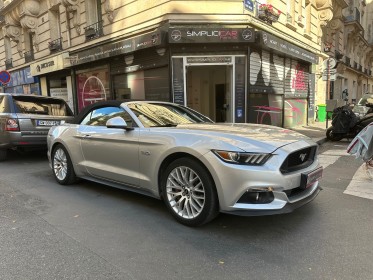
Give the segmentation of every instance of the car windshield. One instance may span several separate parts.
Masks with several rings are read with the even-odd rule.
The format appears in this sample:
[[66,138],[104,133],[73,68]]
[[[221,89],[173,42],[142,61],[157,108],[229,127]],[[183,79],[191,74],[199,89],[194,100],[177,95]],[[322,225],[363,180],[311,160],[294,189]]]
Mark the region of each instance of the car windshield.
[[373,94],[368,94],[366,95],[365,95],[359,100],[358,105],[360,105],[365,106],[367,102],[368,99],[372,99],[373,98]]
[[33,96],[13,96],[13,100],[15,105],[16,112],[24,114],[35,114],[55,116],[70,116],[72,115],[71,111],[67,108],[67,104],[63,100],[47,98],[37,98]]
[[174,105],[170,104],[156,103],[148,103],[141,102],[137,103],[129,103],[128,106],[141,122],[145,127],[169,127],[176,126],[180,124],[203,123],[212,123],[212,121],[207,117],[199,113],[182,106]]

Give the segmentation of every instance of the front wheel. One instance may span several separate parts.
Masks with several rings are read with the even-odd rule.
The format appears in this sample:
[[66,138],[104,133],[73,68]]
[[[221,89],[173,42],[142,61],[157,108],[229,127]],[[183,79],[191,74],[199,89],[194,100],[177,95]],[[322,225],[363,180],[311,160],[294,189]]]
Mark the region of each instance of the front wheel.
[[162,195],[167,207],[176,220],[185,225],[190,226],[200,226],[210,221],[217,216],[219,210],[219,206],[217,194],[214,182],[206,168],[202,164],[195,160],[190,158],[180,158],[171,163],[166,169],[161,179]]
[[327,129],[326,134],[327,139],[333,141],[339,141],[343,139],[344,138],[344,134],[340,133],[334,133],[334,131],[333,127],[331,127]]
[[53,149],[52,156],[52,163],[53,173],[56,179],[59,184],[66,185],[72,184],[77,181],[76,180],[76,176],[74,171],[73,168],[72,162],[66,148],[59,144]]

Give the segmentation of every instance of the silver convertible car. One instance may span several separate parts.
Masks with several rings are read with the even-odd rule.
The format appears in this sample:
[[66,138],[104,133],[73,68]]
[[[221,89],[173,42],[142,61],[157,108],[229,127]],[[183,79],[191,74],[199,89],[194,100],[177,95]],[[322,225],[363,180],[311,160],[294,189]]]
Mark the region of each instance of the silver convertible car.
[[319,183],[323,170],[318,161],[317,154],[318,145],[308,138],[291,130],[266,125],[214,123],[208,118],[189,108],[171,103],[139,101],[122,102],[118,101],[106,101],[93,104],[85,108],[72,122],[52,127],[48,134],[48,155],[50,164],[57,182],[63,185],[74,183],[77,178],[81,178],[163,199],[171,214],[180,222],[189,226],[198,226],[210,221],[221,212],[239,215],[268,215],[289,212],[313,200],[321,190]]

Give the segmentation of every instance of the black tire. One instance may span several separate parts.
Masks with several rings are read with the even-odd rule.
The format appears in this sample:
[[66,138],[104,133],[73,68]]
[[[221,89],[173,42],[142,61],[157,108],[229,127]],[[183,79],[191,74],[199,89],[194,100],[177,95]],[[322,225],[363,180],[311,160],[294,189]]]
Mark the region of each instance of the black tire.
[[0,149],[0,161],[5,161],[7,157],[7,149]]
[[62,185],[67,185],[75,183],[77,180],[73,167],[73,165],[70,157],[66,149],[63,145],[59,144],[53,149],[51,157],[52,161],[52,167],[54,176],[58,183]]
[[328,140],[333,141],[339,141],[343,139],[344,138],[344,134],[340,133],[333,133],[333,127],[329,127],[326,132],[326,136]]
[[[162,197],[168,209],[177,221],[188,226],[200,226],[214,219],[219,214],[219,203],[216,188],[213,180],[207,169],[202,164],[195,160],[190,158],[180,158],[172,162],[161,175],[161,185]],[[188,176],[188,182],[183,180],[182,175],[183,171],[186,178]]]

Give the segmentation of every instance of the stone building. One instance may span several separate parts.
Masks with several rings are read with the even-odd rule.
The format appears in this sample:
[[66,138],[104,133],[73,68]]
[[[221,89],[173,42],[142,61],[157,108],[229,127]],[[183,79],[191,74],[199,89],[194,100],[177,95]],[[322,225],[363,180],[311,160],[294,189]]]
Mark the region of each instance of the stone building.
[[[89,103],[107,99],[141,99],[171,101],[194,108],[218,122],[245,122],[270,124],[286,127],[301,125],[316,118],[316,106],[330,98],[338,98],[341,90],[348,88],[350,98],[357,98],[366,90],[372,90],[369,34],[363,30],[372,28],[368,23],[368,4],[363,1],[353,0],[354,9],[344,0],[280,0],[272,1],[232,0],[228,1],[102,0],[0,0],[0,22],[2,29],[0,40],[0,69],[11,75],[10,81],[2,84],[4,92],[29,93],[56,96],[66,99],[76,113]],[[338,59],[336,81],[330,82],[334,77],[327,75],[328,81],[322,79],[323,66],[330,57]],[[357,23],[357,11],[363,10],[364,14]]]

